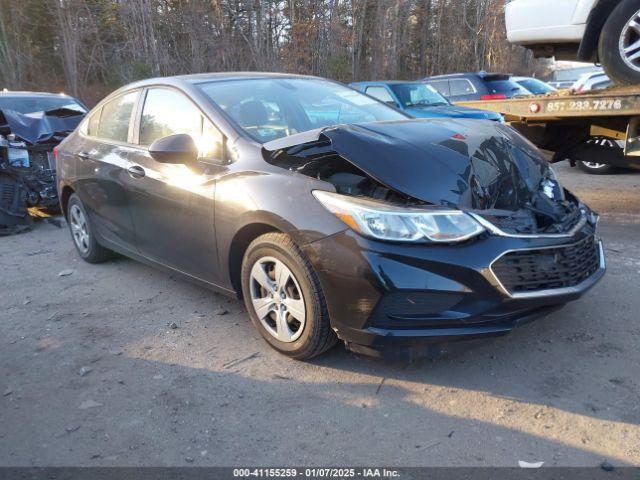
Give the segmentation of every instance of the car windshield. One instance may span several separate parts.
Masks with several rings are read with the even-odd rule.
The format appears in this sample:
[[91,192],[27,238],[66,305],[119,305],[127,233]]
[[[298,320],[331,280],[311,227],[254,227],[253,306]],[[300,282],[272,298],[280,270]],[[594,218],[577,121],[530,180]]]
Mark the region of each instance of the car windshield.
[[366,122],[404,120],[408,117],[383,103],[337,83],[319,79],[289,78],[262,78],[254,79],[229,80],[201,83],[197,86],[227,114],[251,137],[261,143],[298,133],[328,126]]
[[449,105],[449,102],[432,86],[422,83],[408,83],[404,84],[397,84],[390,86],[400,101],[405,107],[424,106],[436,106]]
[[534,94],[543,94],[552,92],[557,90],[550,85],[544,82],[534,78],[527,78],[525,79],[517,80],[517,83],[524,87],[530,92]]
[[53,110],[62,108],[66,108],[85,113],[87,110],[74,99],[66,96],[13,96],[0,97],[0,109],[12,110],[24,114]]

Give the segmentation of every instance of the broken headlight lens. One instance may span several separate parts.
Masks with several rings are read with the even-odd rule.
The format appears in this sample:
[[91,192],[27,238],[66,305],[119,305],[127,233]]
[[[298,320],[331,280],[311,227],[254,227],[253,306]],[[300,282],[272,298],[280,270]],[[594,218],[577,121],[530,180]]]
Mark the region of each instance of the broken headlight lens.
[[354,230],[365,236],[379,240],[409,242],[430,242],[445,243],[460,242],[476,236],[483,232],[484,228],[470,216],[460,210],[451,210],[402,207],[362,198],[352,197],[330,192],[315,190],[312,195],[326,208]]

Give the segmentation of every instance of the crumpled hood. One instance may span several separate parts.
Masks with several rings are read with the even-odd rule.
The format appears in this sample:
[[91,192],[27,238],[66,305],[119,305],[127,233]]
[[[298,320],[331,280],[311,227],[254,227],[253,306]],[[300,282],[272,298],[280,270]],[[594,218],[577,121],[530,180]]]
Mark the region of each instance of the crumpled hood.
[[0,110],[0,134],[5,135],[12,133],[21,139],[33,145],[54,140],[58,142],[63,138],[53,138],[59,136],[63,137],[75,129],[85,115],[84,113],[78,111],[64,108],[43,112],[39,112],[24,114],[8,109]]
[[552,176],[546,161],[535,147],[509,127],[493,122],[456,119],[432,119],[345,125],[282,139],[263,145],[266,150],[284,147],[289,139],[292,145],[323,136],[329,139],[335,152],[381,183],[397,191],[428,203],[464,209],[498,209],[516,211],[530,201],[541,189],[542,181]]
[[452,105],[447,106],[443,105],[441,106],[419,106],[409,107],[404,110],[407,113],[417,118],[462,118],[483,119],[499,121],[502,117],[499,113],[488,111]]
[[[304,132],[263,144],[263,156],[267,162],[332,183],[339,193],[365,196],[402,205],[424,203],[473,212],[513,233],[563,233],[578,225],[586,214],[595,222],[596,217],[572,194],[561,187],[541,152],[513,129],[500,123],[465,119],[429,119],[344,125]],[[336,157],[351,166],[344,169],[335,164]],[[357,172],[373,180],[373,184]]]

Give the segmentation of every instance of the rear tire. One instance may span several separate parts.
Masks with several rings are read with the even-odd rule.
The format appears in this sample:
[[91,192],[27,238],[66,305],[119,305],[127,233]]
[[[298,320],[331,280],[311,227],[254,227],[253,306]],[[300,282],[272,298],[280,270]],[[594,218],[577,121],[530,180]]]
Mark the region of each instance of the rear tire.
[[276,350],[285,355],[300,360],[309,359],[322,353],[336,344],[337,338],[331,327],[326,303],[318,277],[310,262],[289,236],[281,233],[268,233],[257,238],[248,247],[242,263],[241,279],[244,301],[252,322],[267,342]]
[[78,253],[82,259],[89,263],[101,263],[111,258],[113,253],[109,250],[99,244],[96,239],[86,211],[78,195],[74,193],[70,196],[67,206],[67,220],[74,245]]
[[[630,26],[634,19],[640,26],[640,0],[623,0],[613,11],[605,23],[600,36],[598,47],[599,60],[607,74],[616,85],[632,85],[640,83],[640,27],[636,29]],[[638,57],[634,58],[637,53]]]

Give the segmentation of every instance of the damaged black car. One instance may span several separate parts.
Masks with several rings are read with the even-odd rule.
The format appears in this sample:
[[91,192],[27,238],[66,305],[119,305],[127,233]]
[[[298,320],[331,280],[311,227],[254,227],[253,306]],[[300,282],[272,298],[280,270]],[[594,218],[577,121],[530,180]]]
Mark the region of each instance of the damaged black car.
[[0,235],[18,233],[30,228],[32,224],[31,212],[57,213],[59,206],[56,186],[55,155],[55,148],[80,122],[88,109],[78,100],[63,94],[32,92],[14,92],[2,91],[0,95]]
[[606,271],[602,243],[597,233],[598,216],[560,184],[540,151],[511,128],[491,121],[459,119],[412,119],[379,101],[337,83],[313,77],[257,73],[205,74],[140,81],[114,92],[91,111],[74,132],[58,148],[58,193],[78,255],[89,262],[105,261],[115,252],[179,273],[204,286],[243,298],[252,322],[272,348],[297,359],[308,359],[325,351],[341,339],[352,351],[369,354],[413,357],[436,354],[445,346],[464,340],[504,335],[523,323],[552,312],[580,296],[600,280]]

